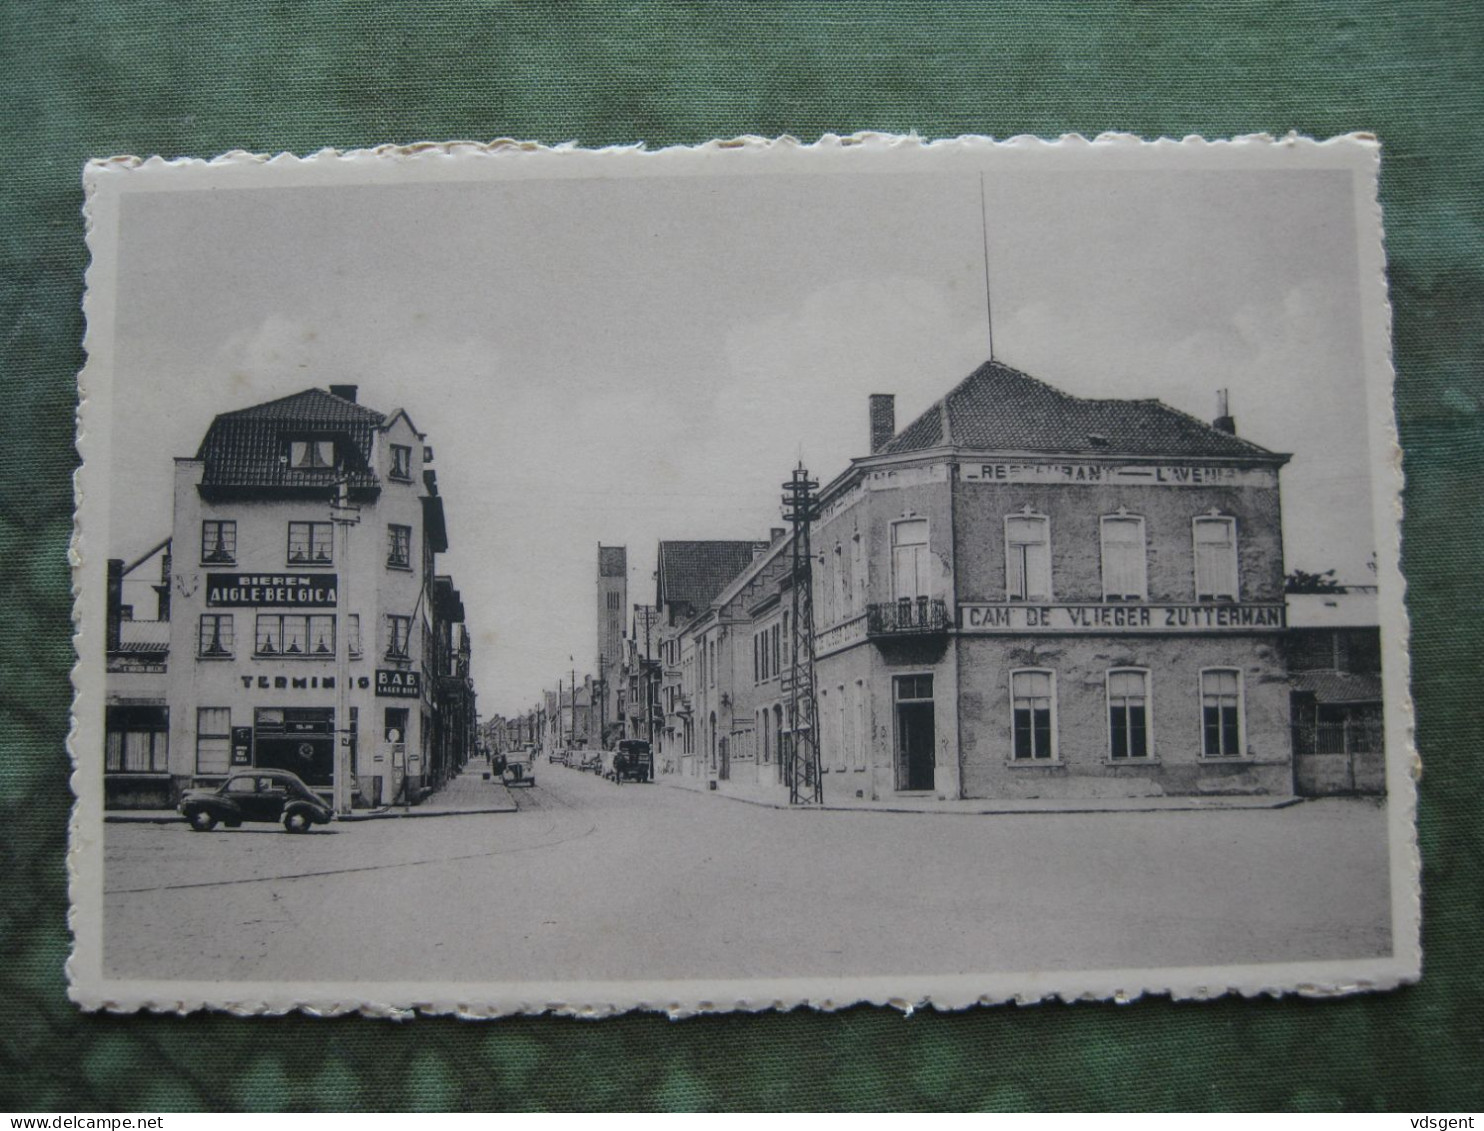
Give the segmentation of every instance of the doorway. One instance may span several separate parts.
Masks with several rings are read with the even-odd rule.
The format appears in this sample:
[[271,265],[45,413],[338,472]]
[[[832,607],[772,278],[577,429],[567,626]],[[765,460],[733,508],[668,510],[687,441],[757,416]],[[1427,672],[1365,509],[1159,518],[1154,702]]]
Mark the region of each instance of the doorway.
[[896,789],[902,791],[929,791],[935,789],[935,723],[932,674],[894,677],[894,690],[896,725]]
[[334,782],[335,727],[333,708],[256,708],[254,718],[254,741],[255,765],[260,768],[284,769],[294,773],[309,786],[328,787]]

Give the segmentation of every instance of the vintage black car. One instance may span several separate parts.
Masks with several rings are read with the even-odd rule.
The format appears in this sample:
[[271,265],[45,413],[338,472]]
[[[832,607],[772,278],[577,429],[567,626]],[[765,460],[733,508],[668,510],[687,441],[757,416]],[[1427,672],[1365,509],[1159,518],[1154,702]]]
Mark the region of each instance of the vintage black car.
[[209,831],[219,823],[235,828],[246,821],[282,823],[287,832],[306,832],[314,825],[330,823],[334,810],[296,775],[289,771],[257,769],[236,772],[217,789],[191,789],[184,794],[178,806],[179,811],[196,831]]

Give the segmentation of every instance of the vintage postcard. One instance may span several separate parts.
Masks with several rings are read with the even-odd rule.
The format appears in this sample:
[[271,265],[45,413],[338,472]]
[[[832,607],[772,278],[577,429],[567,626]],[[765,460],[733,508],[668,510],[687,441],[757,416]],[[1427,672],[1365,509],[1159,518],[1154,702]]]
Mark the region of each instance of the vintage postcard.
[[865,135],[810,144],[752,139],[656,152],[462,144],[215,161],[95,160],[85,170],[90,265],[79,427],[71,995],[87,1009],[611,1014],[890,1004],[909,1009],[1024,1000],[1383,990],[1420,976],[1419,893],[1389,325],[1374,139],[923,141]]

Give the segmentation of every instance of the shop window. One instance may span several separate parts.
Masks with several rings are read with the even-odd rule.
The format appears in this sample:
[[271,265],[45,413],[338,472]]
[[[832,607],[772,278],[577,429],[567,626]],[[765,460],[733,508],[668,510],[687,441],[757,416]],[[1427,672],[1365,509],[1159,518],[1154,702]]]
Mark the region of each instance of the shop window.
[[105,709],[105,771],[109,773],[168,773],[168,708],[147,706],[110,706]]
[[1031,669],[1012,672],[1011,679],[1013,724],[1013,758],[1018,761],[1047,761],[1056,759],[1056,741],[1054,675],[1052,671]]
[[1236,522],[1234,518],[1217,516],[1195,518],[1193,526],[1196,595],[1198,600],[1236,600],[1238,596],[1238,584]]
[[412,531],[411,526],[392,524],[387,527],[388,537],[388,547],[387,566],[392,568],[411,569],[411,539]]
[[306,438],[289,441],[289,464],[292,469],[312,471],[333,470],[335,465],[334,440],[321,438]]
[[1241,675],[1237,669],[1207,669],[1200,672],[1203,732],[1202,755],[1208,758],[1233,758],[1242,756]]
[[1013,601],[1031,601],[1048,600],[1051,595],[1051,577],[1048,517],[1027,512],[1005,519],[1007,599]]
[[391,459],[390,478],[405,482],[410,482],[412,478],[411,456],[412,452],[410,446],[393,444],[390,447]]
[[894,523],[892,527],[892,549],[893,595],[897,601],[929,595],[928,522],[924,519],[910,519]]
[[198,707],[196,729],[196,773],[204,775],[226,774],[230,767],[231,741],[231,726],[230,707]]
[[1119,514],[1101,518],[1101,556],[1104,599],[1110,601],[1139,601],[1147,598],[1146,549],[1144,518],[1137,516]]
[[327,565],[333,563],[333,525],[328,522],[289,522],[288,527],[288,564],[293,565]]
[[1107,692],[1110,726],[1110,756],[1115,760],[1148,758],[1151,754],[1149,719],[1148,673],[1142,670],[1120,669],[1109,671],[1107,678]]
[[390,659],[409,659],[411,618],[406,616],[387,615],[388,642],[386,656]]
[[234,564],[236,560],[236,545],[237,539],[236,522],[228,520],[207,520],[202,522],[201,549],[201,564]]
[[198,656],[202,658],[230,658],[234,651],[234,614],[202,614],[199,619],[198,636]]
[[330,615],[279,614],[258,614],[256,622],[255,643],[255,654],[259,656],[273,656],[293,658],[306,657],[326,659],[335,656],[335,617]]

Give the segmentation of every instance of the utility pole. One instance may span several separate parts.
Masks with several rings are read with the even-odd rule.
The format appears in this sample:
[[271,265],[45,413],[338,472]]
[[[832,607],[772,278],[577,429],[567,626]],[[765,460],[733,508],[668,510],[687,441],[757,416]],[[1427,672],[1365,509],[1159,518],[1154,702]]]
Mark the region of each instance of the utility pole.
[[783,487],[784,518],[792,522],[792,619],[789,706],[790,740],[786,765],[791,804],[822,804],[821,755],[818,743],[817,710],[814,681],[815,651],[812,599],[812,551],[810,535],[811,522],[818,517],[817,481],[811,479],[801,461]]
[[600,651],[599,660],[599,676],[595,690],[600,699],[600,726],[598,734],[598,748],[603,747],[606,736],[606,659]]
[[572,739],[569,745],[575,745],[576,737],[577,711],[575,674],[575,659],[569,654],[569,662],[572,666],[570,671],[571,679],[571,724],[569,737]]
[[331,519],[339,535],[338,558],[339,575],[336,590],[335,656],[336,664],[336,735],[332,779],[333,802],[337,815],[348,815],[352,808],[351,782],[354,771],[352,757],[356,741],[355,729],[350,723],[349,686],[349,631],[348,592],[350,575],[350,528],[359,522],[359,506],[349,502],[349,477],[342,477],[336,481],[331,503]]

